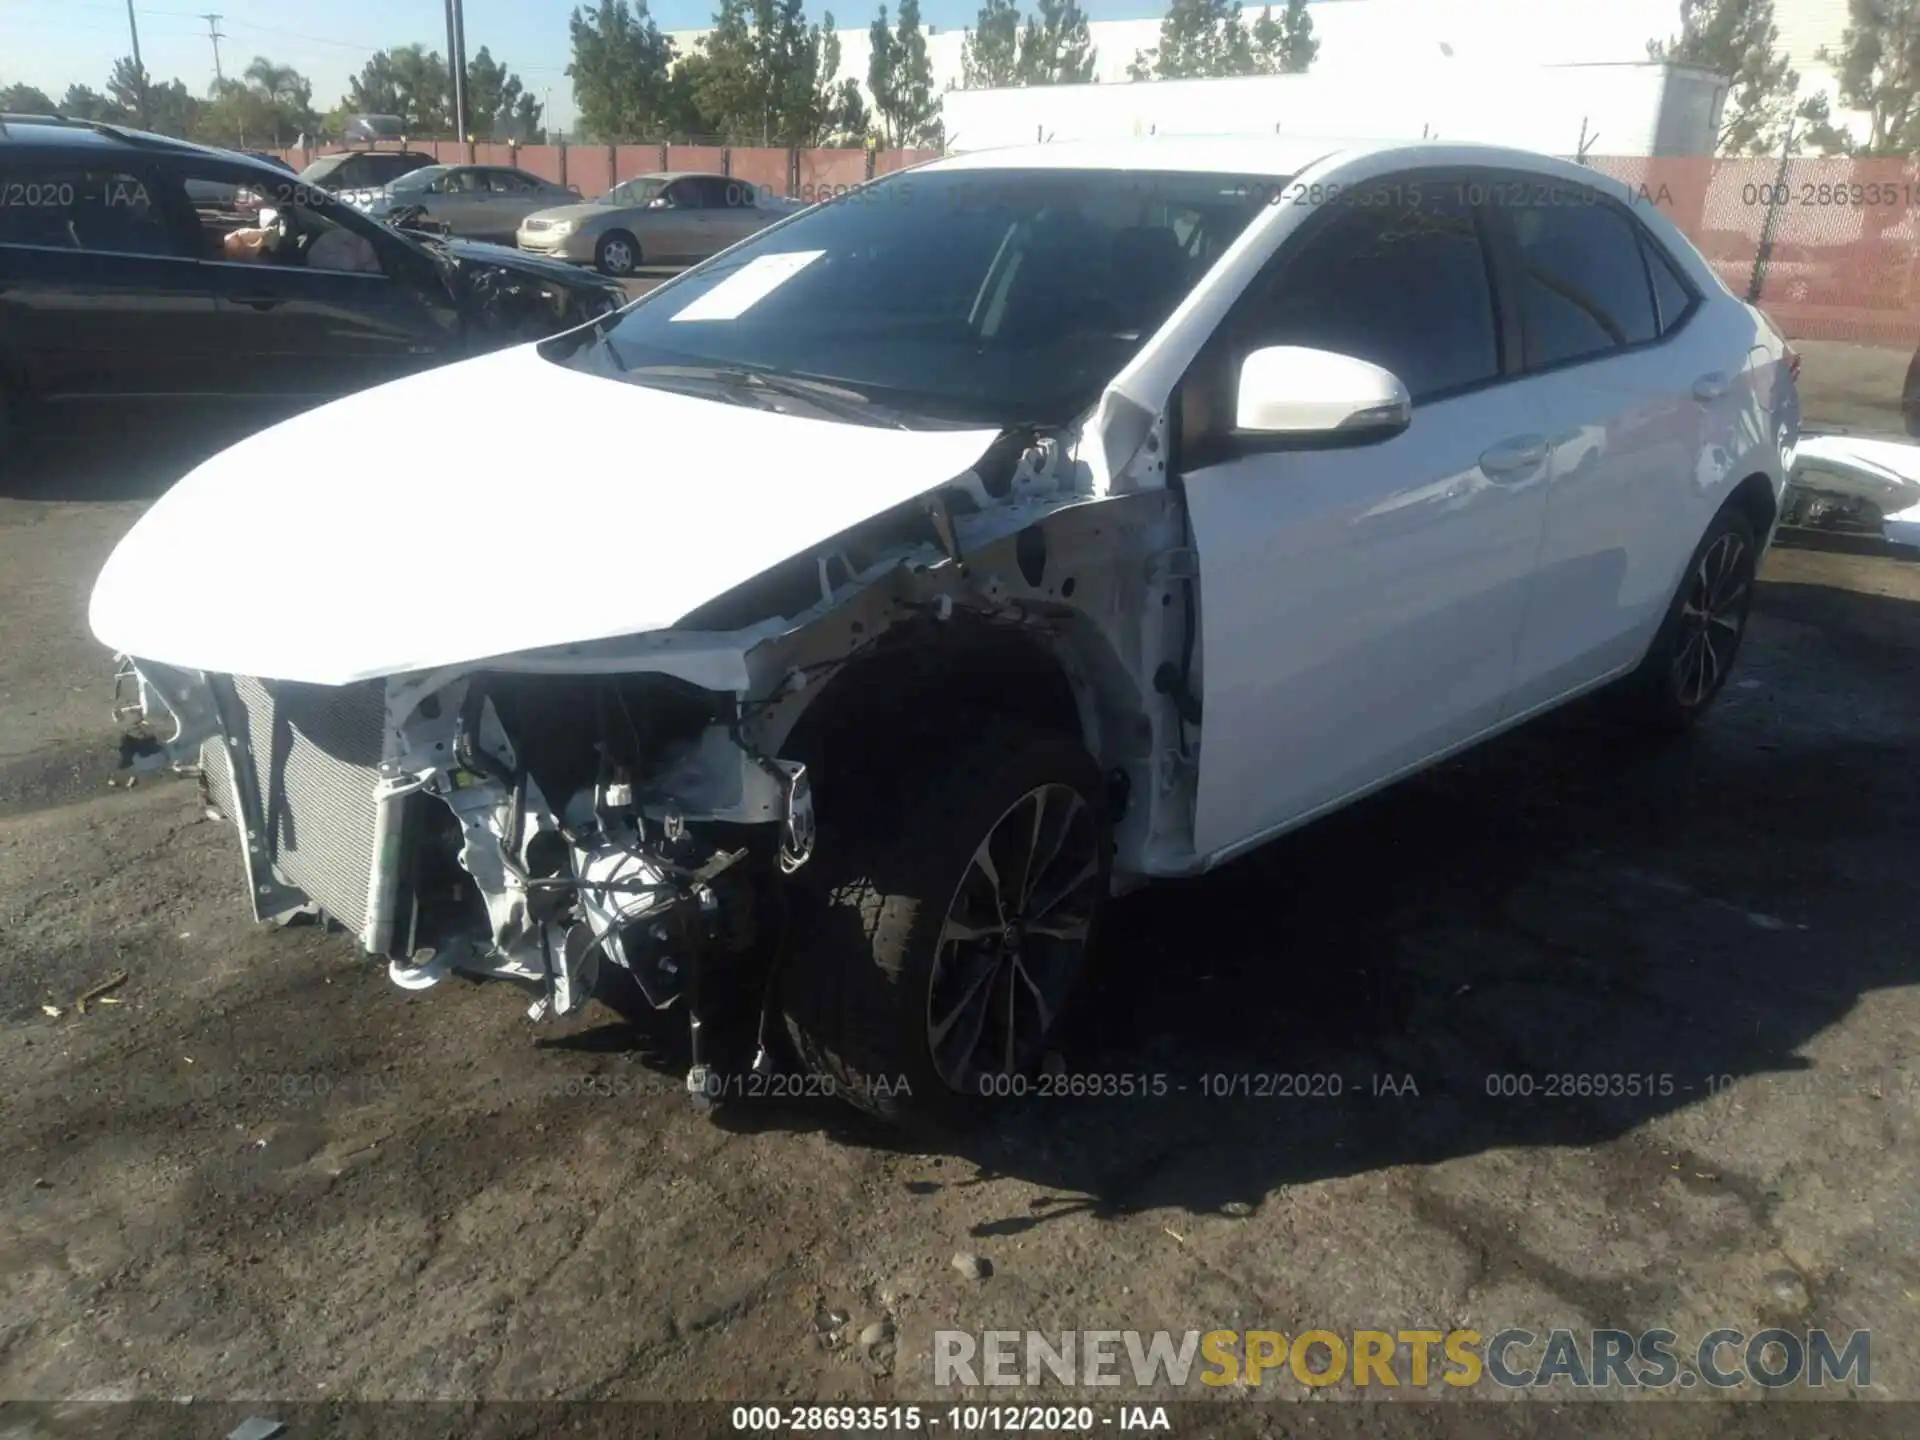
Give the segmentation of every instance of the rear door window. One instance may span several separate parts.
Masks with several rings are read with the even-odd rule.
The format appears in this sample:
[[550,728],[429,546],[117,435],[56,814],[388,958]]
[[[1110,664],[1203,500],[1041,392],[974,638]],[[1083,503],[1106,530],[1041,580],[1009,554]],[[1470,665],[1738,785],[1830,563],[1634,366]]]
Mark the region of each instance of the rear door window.
[[89,252],[171,256],[177,248],[168,230],[165,210],[149,177],[111,167],[0,165],[0,245],[38,246]]
[[1621,210],[1601,201],[1568,196],[1497,208],[1511,219],[1521,269],[1522,311],[1528,337],[1528,368],[1541,369],[1595,358],[1657,338],[1660,329],[1652,289],[1635,222]]

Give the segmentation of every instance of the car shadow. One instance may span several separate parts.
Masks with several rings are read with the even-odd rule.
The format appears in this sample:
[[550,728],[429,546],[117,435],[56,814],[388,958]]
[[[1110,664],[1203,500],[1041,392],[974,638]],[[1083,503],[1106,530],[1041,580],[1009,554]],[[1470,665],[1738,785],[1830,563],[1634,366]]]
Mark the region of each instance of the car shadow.
[[1860,722],[1845,690],[1776,703],[1777,688],[1796,685],[1794,643],[1841,656],[1861,683],[1885,683],[1888,708],[1913,714],[1920,605],[1888,596],[1772,582],[1761,587],[1746,676],[1695,734],[1658,744],[1622,731],[1602,699],[1580,703],[1309,827],[1209,876],[1122,898],[1110,909],[1102,961],[1056,1035],[1063,1073],[1028,1082],[1026,1095],[995,1100],[993,1124],[939,1139],[893,1134],[839,1104],[788,1101],[723,1104],[715,1119],[732,1130],[819,1129],[848,1144],[959,1157],[982,1179],[1015,1176],[1050,1192],[1028,1210],[980,1225],[978,1236],[1016,1234],[1068,1214],[1115,1216],[1158,1207],[1241,1214],[1284,1186],[1513,1147],[1600,1145],[1746,1078],[1809,1068],[1798,1050],[1874,990],[1920,981],[1920,959],[1896,942],[1910,918],[1902,860],[1920,841],[1920,730]]
[[242,439],[293,413],[298,407],[288,403],[234,403],[158,400],[103,404],[72,402],[46,407],[25,418],[11,438],[9,451],[0,457],[0,500],[105,502],[155,499],[200,463]]

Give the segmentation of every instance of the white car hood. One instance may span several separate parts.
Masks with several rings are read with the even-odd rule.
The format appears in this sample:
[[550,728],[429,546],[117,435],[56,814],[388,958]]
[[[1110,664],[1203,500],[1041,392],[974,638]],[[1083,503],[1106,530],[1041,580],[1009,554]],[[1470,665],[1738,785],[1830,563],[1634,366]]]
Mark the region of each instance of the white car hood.
[[995,438],[993,430],[905,431],[797,417],[692,398],[573,371],[524,346],[437,369],[335,401],[251,436],[198,466],[156,502],[112,553],[92,592],[89,619],[95,636],[118,652],[192,670],[334,684],[669,628],[689,612],[820,541],[966,472]]

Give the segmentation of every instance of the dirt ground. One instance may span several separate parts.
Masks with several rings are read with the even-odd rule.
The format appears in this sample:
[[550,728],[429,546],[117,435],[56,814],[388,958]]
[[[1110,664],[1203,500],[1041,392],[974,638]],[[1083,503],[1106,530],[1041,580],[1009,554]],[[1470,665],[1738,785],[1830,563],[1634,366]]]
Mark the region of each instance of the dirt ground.
[[[83,618],[96,569],[148,500],[228,432],[145,419],[46,433],[0,485],[0,1369],[0,1399],[49,1403],[19,1433],[53,1433],[76,1402],[193,1397],[268,1406],[339,1400],[912,1399],[931,1396],[933,1329],[1438,1328],[1872,1329],[1871,1398],[1920,1400],[1920,968],[1910,887],[1920,823],[1920,567],[1865,547],[1787,546],[1770,557],[1737,680],[1698,735],[1662,750],[1628,743],[1584,710],[1551,718],[1203,880],[1121,901],[1105,965],[1061,1045],[1071,1071],[1165,1076],[1159,1098],[1026,1102],[995,1133],[934,1151],[904,1146],[827,1102],[738,1103],[704,1119],[679,1094],[685,1045],[675,1019],[639,1036],[602,1012],[536,1029],[515,991],[458,984],[404,994],[340,935],[254,927],[240,891],[235,840],[177,779],[116,787],[105,656]],[[1808,415],[1872,424],[1879,360],[1809,350]],[[1498,1097],[1502,1076],[1654,1076],[1639,1098]],[[1340,1076],[1337,1099],[1210,1098],[1206,1074]],[[1624,1405],[1648,1433],[1727,1433],[1724,1406]],[[1822,1433],[1911,1434],[1911,1409],[1855,1404]],[[1742,1407],[1739,1434],[1806,1433],[1803,1406]],[[1528,1433],[1596,1433],[1580,1407],[1528,1406]],[[1231,1396],[1237,1403],[1354,1397],[1287,1383]],[[1474,1406],[1473,1433],[1517,1433],[1508,1407]],[[78,1014],[75,997],[120,971],[126,983]],[[990,1261],[984,1280],[954,1269],[956,1253]]]

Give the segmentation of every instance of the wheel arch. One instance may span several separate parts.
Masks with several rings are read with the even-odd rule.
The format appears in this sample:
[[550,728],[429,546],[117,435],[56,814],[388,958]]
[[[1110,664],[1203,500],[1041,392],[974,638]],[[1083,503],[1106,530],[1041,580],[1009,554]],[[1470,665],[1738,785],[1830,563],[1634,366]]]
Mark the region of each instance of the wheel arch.
[[901,625],[838,668],[791,725],[778,747],[781,754],[808,764],[823,812],[829,811],[838,777],[866,772],[985,713],[1074,737],[1100,762],[1111,703],[1103,698],[1075,639],[1060,632],[996,623],[957,611],[947,620],[924,619]]
[[1736,507],[1743,511],[1753,525],[1756,535],[1764,545],[1770,536],[1778,514],[1778,504],[1773,484],[1765,473],[1755,472],[1742,479],[1732,490],[1721,508]]

